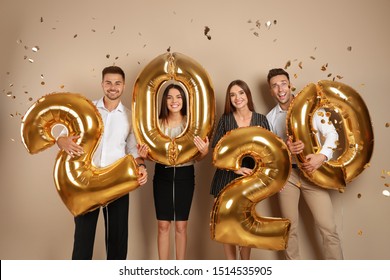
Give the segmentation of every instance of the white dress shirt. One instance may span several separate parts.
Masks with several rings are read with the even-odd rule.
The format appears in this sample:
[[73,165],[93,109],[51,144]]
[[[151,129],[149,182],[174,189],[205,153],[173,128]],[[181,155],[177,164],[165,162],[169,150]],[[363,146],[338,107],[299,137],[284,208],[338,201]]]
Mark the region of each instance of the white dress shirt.
[[[321,108],[314,114],[313,119],[313,130],[316,131],[317,142],[321,144],[321,148],[319,152],[327,157],[327,161],[331,159],[333,155],[333,151],[337,146],[338,134],[335,128],[326,115],[325,110]],[[286,125],[286,120],[287,112],[281,108],[278,103],[266,116],[268,121],[270,125],[271,131],[273,132],[285,141],[287,140]],[[321,141],[322,137],[326,140]]]
[[[113,163],[127,154],[131,154],[135,158],[139,157],[137,147],[137,143],[132,129],[131,120],[131,111],[120,102],[117,107],[117,108],[110,112],[104,106],[103,98],[93,101],[99,112],[102,118],[104,126],[103,133],[101,136],[100,143],[93,156],[92,163],[98,168],[107,166]],[[67,135],[67,129],[64,129],[59,136]]]

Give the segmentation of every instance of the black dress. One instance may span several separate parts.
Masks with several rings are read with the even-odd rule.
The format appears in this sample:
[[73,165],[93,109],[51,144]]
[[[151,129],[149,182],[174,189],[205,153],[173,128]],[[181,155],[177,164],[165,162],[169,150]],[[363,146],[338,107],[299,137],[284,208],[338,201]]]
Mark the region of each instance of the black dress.
[[[192,161],[179,166],[168,166],[157,163],[155,165],[155,171],[153,181],[153,192],[155,208],[157,220],[176,221],[187,221],[189,216],[191,206],[193,197],[195,183],[194,166]],[[160,124],[164,133],[172,138],[174,138],[180,134],[184,130],[186,122],[184,118],[182,125],[179,127],[171,129],[165,128]]]
[[[237,174],[232,171],[220,169],[216,169],[212,182],[210,192],[215,197],[217,197],[220,191],[229,183],[233,180],[241,176]],[[214,135],[212,143],[212,147],[214,148],[218,142],[227,132],[238,128],[237,123],[232,113],[227,115],[223,114],[220,119]],[[269,124],[265,115],[254,112],[253,111],[250,126],[260,126],[269,130],[270,130]],[[242,161],[242,167],[245,167],[253,169],[255,165],[253,158],[249,157],[244,157]]]

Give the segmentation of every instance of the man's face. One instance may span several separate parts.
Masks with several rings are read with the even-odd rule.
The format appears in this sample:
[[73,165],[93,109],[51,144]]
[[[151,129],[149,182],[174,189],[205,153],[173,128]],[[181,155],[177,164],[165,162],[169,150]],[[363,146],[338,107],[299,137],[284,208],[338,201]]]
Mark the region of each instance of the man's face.
[[116,100],[121,97],[125,87],[125,84],[123,78],[120,74],[115,74],[107,73],[109,74],[105,74],[102,83],[102,87],[105,95],[108,99],[112,100]]
[[291,91],[290,87],[290,83],[286,75],[278,75],[271,78],[269,83],[271,94],[277,101],[279,104],[283,109],[288,109],[282,107],[288,107],[292,99]]

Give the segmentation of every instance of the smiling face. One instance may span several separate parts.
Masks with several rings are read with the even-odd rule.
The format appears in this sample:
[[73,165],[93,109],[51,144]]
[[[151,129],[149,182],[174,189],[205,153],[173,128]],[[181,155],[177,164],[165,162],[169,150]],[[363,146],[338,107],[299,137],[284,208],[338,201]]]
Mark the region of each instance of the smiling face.
[[181,94],[179,90],[175,88],[170,88],[167,95],[167,105],[168,111],[172,113],[176,113],[180,112],[183,106],[183,99]]
[[278,75],[273,77],[272,77],[269,82],[269,83],[271,94],[276,100],[279,104],[280,106],[283,110],[287,110],[292,100],[291,88],[290,83],[287,76],[283,75]]
[[245,92],[241,87],[237,85],[233,85],[230,90],[230,100],[232,105],[237,109],[241,109],[247,107],[248,107],[248,98]]
[[120,98],[124,90],[125,86],[124,80],[122,76],[123,75],[111,73],[108,73],[104,75],[102,83],[102,87],[106,98],[107,98],[112,101],[114,101]]

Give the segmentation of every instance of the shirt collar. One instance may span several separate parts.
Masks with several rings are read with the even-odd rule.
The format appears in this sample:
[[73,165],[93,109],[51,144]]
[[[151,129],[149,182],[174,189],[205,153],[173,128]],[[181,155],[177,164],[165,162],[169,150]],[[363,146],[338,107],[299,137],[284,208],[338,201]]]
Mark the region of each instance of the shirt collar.
[[[97,101],[96,107],[99,108],[107,110],[104,105],[103,97],[104,98],[103,96],[102,98]],[[124,110],[124,106],[121,101],[120,102],[116,108],[115,110],[120,111],[118,112],[123,112]]]

